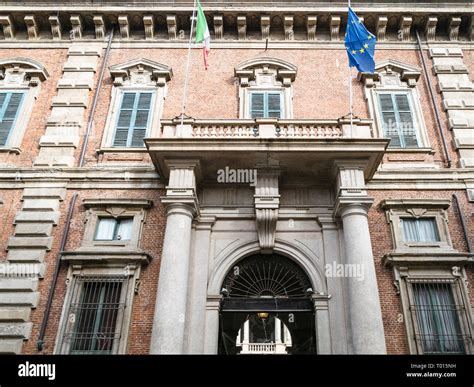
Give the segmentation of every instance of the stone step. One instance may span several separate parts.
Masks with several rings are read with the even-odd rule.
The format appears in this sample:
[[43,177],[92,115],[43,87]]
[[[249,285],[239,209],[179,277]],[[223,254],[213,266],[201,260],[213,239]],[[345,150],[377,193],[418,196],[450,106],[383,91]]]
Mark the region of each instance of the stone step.
[[36,291],[38,286],[38,278],[33,278],[11,277],[0,277],[0,292],[19,291],[25,292],[32,291]]
[[50,250],[52,245],[52,237],[10,237],[7,245],[8,249],[15,248],[39,248],[47,250]]
[[20,354],[22,349],[23,341],[23,339],[1,339],[0,337],[0,354]]
[[23,204],[22,211],[58,211],[60,203],[58,199],[40,199],[34,198],[36,199],[24,199]]
[[38,222],[47,223],[57,224],[58,220],[59,220],[60,212],[48,211],[42,212],[44,211],[21,211],[17,213],[15,220],[15,224],[24,223],[34,223]]
[[0,306],[28,306],[34,308],[38,305],[39,297],[40,296],[39,292],[0,292]]
[[19,338],[28,339],[30,336],[33,323],[31,322],[19,322],[15,323],[9,322],[11,323],[0,323],[0,337],[5,338]]
[[63,200],[66,194],[66,189],[58,187],[38,187],[34,188],[30,187],[31,188],[24,188],[23,193],[23,199],[32,198],[45,198]]
[[44,237],[51,236],[52,232],[53,224],[49,223],[25,223],[16,225],[14,232],[14,236],[25,236],[40,237]]
[[45,268],[45,263],[13,263],[6,261],[8,262],[0,262],[0,277],[17,277],[21,278],[36,277],[42,278],[44,276]]
[[22,263],[31,262],[36,262],[40,263],[44,261],[44,259],[46,252],[44,249],[13,249],[8,251],[7,258],[8,262],[18,262]]
[[8,307],[2,306],[4,307],[0,307],[0,322],[3,321],[19,321],[26,322],[29,320],[31,312],[31,308],[29,307]]

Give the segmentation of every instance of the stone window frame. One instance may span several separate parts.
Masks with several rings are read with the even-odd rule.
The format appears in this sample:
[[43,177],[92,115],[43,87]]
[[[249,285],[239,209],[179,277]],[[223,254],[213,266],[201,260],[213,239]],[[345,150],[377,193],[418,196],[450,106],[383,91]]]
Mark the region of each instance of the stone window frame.
[[49,76],[48,72],[42,64],[32,59],[18,57],[16,58],[6,59],[0,60],[0,92],[24,92],[24,97],[19,108],[20,110],[14,125],[10,133],[6,144],[0,147],[0,152],[9,152],[18,154],[21,153],[21,146],[33,109],[34,104],[40,94],[41,88],[41,83],[45,81]]
[[[395,252],[408,252],[412,253],[417,251],[425,253],[429,249],[434,252],[441,251],[454,251],[450,235],[448,223],[449,223],[447,210],[451,204],[450,200],[436,199],[432,199],[428,200],[424,199],[392,199],[384,200],[381,204],[381,208],[386,211],[387,223],[390,224],[393,243]],[[401,218],[435,218],[440,241],[424,242],[408,242],[404,240],[402,226]]]
[[[93,249],[116,248],[138,249],[139,247],[143,226],[146,221],[147,211],[151,206],[152,202],[148,200],[136,199],[84,199],[83,203],[87,210],[84,235],[80,249]],[[99,219],[103,217],[124,218],[133,218],[131,237],[129,240],[94,240]]]
[[[114,346],[112,354],[126,354],[128,346],[128,338],[132,317],[133,302],[135,294],[138,293],[138,288],[140,279],[141,265],[133,263],[120,263],[99,265],[86,263],[77,262],[69,266],[66,282],[67,288],[60,319],[59,327],[56,339],[54,353],[57,354],[69,354],[71,343],[64,341],[64,336],[68,330],[71,319],[67,316],[74,296],[73,291],[79,276],[90,277],[96,277],[101,276],[105,277],[118,276],[124,276],[127,283],[126,290],[121,289],[121,300],[125,305],[123,312],[117,318],[116,324],[121,326],[120,334],[120,338]],[[79,297],[82,293],[82,289],[76,296]]]
[[[437,283],[435,282],[446,281],[452,283],[453,294],[455,305],[464,305],[464,313],[458,311],[461,333],[470,336],[472,341],[473,324],[472,319],[472,313],[468,295],[467,284],[467,275],[464,269],[458,266],[430,267],[395,267],[395,284],[400,297],[409,350],[410,354],[423,354],[422,346],[420,342],[415,339],[415,334],[418,329],[417,323],[413,317],[410,307],[414,298],[412,283],[417,281],[430,282]],[[465,340],[465,346],[466,354],[472,354],[474,350],[471,342]]]
[[118,117],[120,111],[123,94],[127,92],[153,92],[149,126],[146,137],[160,137],[160,123],[164,108],[164,102],[166,98],[168,89],[167,82],[171,80],[173,73],[171,68],[167,66],[151,60],[142,58],[109,67],[110,72],[113,82],[110,103],[101,144],[101,150],[109,150],[114,152],[131,150],[135,152],[146,151],[146,147],[118,147],[113,145]]
[[421,74],[421,70],[419,68],[391,59],[376,64],[374,73],[358,73],[358,79],[364,84],[364,96],[367,102],[370,116],[374,121],[374,133],[377,138],[384,138],[383,126],[382,122],[380,105],[378,95],[385,93],[400,93],[407,94],[410,105],[419,143],[418,148],[387,148],[387,152],[432,152],[427,129],[422,110],[417,84]]
[[293,119],[293,86],[292,84],[295,79],[297,72],[297,67],[291,63],[275,58],[257,58],[240,63],[235,69],[235,75],[239,81],[239,119],[251,119],[250,105],[252,92],[278,92],[282,93],[281,119]]

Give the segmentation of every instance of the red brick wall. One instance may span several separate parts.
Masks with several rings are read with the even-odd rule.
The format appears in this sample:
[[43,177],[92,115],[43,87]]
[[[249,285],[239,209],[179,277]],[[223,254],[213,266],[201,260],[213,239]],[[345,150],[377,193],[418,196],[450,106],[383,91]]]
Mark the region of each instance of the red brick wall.
[[31,166],[39,151],[39,141],[41,136],[45,134],[46,123],[50,113],[51,107],[52,99],[56,94],[56,86],[58,81],[62,75],[62,68],[67,59],[67,49],[2,49],[0,52],[0,60],[11,59],[19,57],[29,58],[41,63],[45,67],[49,74],[48,79],[41,83],[41,90],[38,97],[33,106],[32,111],[23,139],[21,147],[21,154],[16,154],[0,153],[0,164],[5,163],[18,166]]
[[21,208],[22,204],[21,200],[22,194],[22,190],[14,189],[9,190],[4,190],[0,191],[0,201],[4,204],[0,204],[0,262],[6,260],[7,251],[6,249],[9,237],[13,235],[14,227],[13,223],[17,213]]
[[[382,266],[382,257],[393,249],[393,244],[390,227],[386,219],[385,211],[380,208],[381,201],[388,199],[451,199],[452,192],[446,191],[383,191],[370,191],[369,195],[375,199],[369,213],[369,223],[380,298],[388,354],[401,354],[408,353],[408,349],[405,326],[403,320],[399,318],[402,313],[401,303],[393,283],[394,279],[392,268]],[[454,249],[464,252],[468,251],[462,228],[459,215],[452,205],[448,210],[449,229]],[[457,191],[466,219],[469,223],[469,234],[474,236],[474,220],[472,216],[473,205],[468,203],[465,191]],[[472,290],[473,270],[469,268],[470,286]],[[474,305],[474,297],[471,290],[470,295],[471,305]]]
[[[146,222],[143,227],[140,247],[153,257],[150,264],[143,267],[140,278],[139,293],[135,295],[128,341],[129,345],[128,354],[148,354],[149,349],[161,255],[161,251],[165,224],[165,217],[164,208],[158,198],[165,193],[160,190],[88,190],[79,192],[70,229],[66,251],[70,251],[79,247],[83,237],[86,214],[82,201],[88,198],[137,198],[152,200],[154,205],[148,212]],[[34,324],[30,340],[26,341],[23,348],[23,354],[37,354],[36,343],[41,323],[44,313],[49,290],[51,286],[55,264],[59,250],[61,238],[64,229],[66,215],[73,191],[69,191],[61,209],[61,219],[53,234],[54,240],[52,249],[46,256],[45,261],[47,269],[44,279],[40,282],[39,290],[42,294],[38,307],[32,311],[31,320]],[[66,292],[67,264],[62,263],[45,336],[45,345],[42,353],[49,354],[53,353],[61,313]]]

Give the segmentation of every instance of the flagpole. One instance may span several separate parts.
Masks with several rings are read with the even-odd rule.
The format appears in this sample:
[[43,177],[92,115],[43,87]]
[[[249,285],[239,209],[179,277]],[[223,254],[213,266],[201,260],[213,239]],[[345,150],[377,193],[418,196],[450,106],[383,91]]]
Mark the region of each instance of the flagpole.
[[[352,68],[349,63],[349,98],[350,112],[349,110],[350,118],[350,135],[352,139],[353,116],[353,104],[352,85]],[[352,1],[348,0],[348,11],[351,6],[351,2]],[[346,30],[348,27],[347,25]]]
[[187,100],[187,96],[189,81],[189,74],[191,54],[192,42],[193,33],[195,17],[196,7],[196,0],[194,0],[193,7],[191,22],[191,26],[188,51],[186,67],[185,80],[183,92],[182,106],[181,113],[181,129],[184,123],[184,118]]

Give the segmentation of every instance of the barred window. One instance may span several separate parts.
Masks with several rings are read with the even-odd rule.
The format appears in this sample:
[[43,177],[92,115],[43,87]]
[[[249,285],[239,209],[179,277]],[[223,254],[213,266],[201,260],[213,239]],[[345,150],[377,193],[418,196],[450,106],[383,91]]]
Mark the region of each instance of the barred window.
[[71,301],[67,315],[68,320],[62,343],[67,347],[66,353],[75,354],[112,354],[117,353],[119,341],[121,337],[122,325],[128,283],[127,276],[79,276],[74,278]]
[[453,292],[455,283],[449,280],[430,281],[415,280],[411,282],[413,297],[411,301],[410,309],[414,326],[415,339],[423,354],[461,354],[465,353],[465,344],[464,340],[467,336],[463,333],[460,316],[466,313],[466,309],[463,304],[458,303]]

